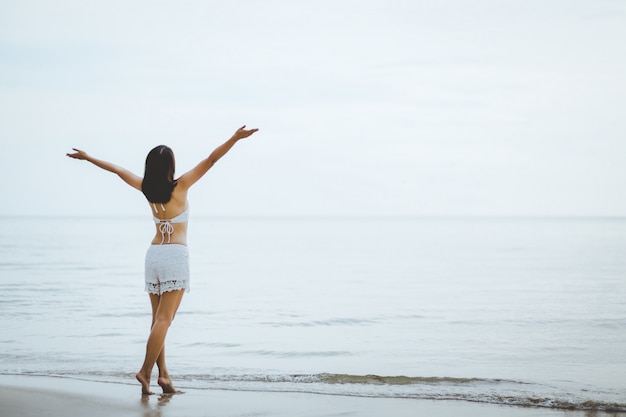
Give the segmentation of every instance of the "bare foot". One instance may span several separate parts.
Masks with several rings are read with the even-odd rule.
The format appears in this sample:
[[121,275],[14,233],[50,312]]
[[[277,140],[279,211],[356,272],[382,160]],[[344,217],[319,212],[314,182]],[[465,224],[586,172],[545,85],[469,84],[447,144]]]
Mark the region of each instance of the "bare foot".
[[136,375],[136,379],[141,383],[142,387],[142,394],[145,395],[151,395],[155,393],[151,391],[150,390],[150,383],[141,373],[137,373]]
[[174,388],[170,377],[169,376],[167,377],[159,377],[158,380],[158,384],[162,387],[164,395],[165,394],[172,394],[181,393],[182,391],[177,390]]

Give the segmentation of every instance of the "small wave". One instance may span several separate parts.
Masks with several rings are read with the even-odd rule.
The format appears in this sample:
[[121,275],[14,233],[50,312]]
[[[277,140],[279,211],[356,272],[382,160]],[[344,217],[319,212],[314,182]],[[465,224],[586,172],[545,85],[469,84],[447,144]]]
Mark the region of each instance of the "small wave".
[[[343,326],[364,326],[373,325],[392,320],[419,319],[424,317],[422,315],[412,314],[399,314],[401,315],[384,316],[369,318],[338,317],[321,320],[299,321],[291,321],[287,320],[283,321],[266,321],[261,323],[261,324],[274,327],[320,327]],[[299,316],[292,315],[288,317],[297,317]]]
[[192,383],[188,388],[202,388],[240,390],[295,392],[350,396],[439,400],[455,400],[503,405],[572,410],[626,413],[626,403],[589,398],[583,393],[572,393],[549,386],[524,381],[482,378],[392,376],[339,374],[321,373],[322,374],[230,375],[194,375],[182,376],[181,380]]
[[148,313],[144,311],[139,311],[138,312],[134,312],[112,313],[100,313],[92,315],[95,317],[102,318],[117,318],[122,317],[141,318],[149,316],[149,313]]
[[332,318],[334,319],[295,322],[287,321],[264,322],[260,324],[276,327],[309,327],[332,326],[348,326],[369,325],[378,323],[380,321],[376,319],[339,318]]
[[501,382],[518,383],[523,384],[523,382],[509,381],[498,379],[464,378],[442,377],[418,377],[396,376],[362,375],[336,374],[319,374],[320,381],[331,384],[363,384],[386,385],[410,385],[425,384],[436,385],[438,384],[457,385],[473,383],[491,383],[496,384]]
[[350,356],[353,354],[348,351],[285,351],[263,350],[251,350],[249,351],[244,351],[239,353],[246,354],[256,355],[263,356],[268,356],[286,358],[290,358],[303,357],[307,358],[314,357],[325,357],[346,356]]
[[418,377],[398,376],[360,375],[322,373],[318,374],[235,374],[193,375],[183,376],[183,378],[190,380],[256,382],[291,383],[302,383],[341,384],[382,385],[418,385],[422,384],[433,385],[457,385],[481,383],[494,385],[507,383],[526,385],[526,382],[500,379],[468,378],[446,377]]
[[193,342],[195,343],[190,343],[183,346],[186,347],[204,347],[225,348],[231,348],[240,347],[241,345],[236,343],[216,342],[211,342],[207,343],[203,342]]

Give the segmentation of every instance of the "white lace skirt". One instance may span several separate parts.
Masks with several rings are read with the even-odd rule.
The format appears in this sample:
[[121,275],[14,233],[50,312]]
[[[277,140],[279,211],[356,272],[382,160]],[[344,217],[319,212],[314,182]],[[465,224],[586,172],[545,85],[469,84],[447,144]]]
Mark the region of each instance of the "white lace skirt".
[[187,246],[178,244],[164,244],[162,245],[151,245],[147,251],[145,261],[145,290],[150,293],[160,295],[165,292],[179,290],[183,289],[189,292],[190,286],[189,253]]

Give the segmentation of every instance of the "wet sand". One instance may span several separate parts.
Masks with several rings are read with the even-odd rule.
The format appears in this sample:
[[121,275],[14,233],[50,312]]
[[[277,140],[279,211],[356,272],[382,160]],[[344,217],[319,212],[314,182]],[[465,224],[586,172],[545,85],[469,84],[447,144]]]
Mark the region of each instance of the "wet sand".
[[[182,394],[142,396],[139,384],[130,385],[49,377],[0,375],[0,417],[41,417],[45,416],[84,417],[114,416],[119,417],[153,417],[266,416],[286,417],[339,416],[373,417],[378,416],[409,417],[421,416],[456,417],[497,417],[587,417],[592,415],[584,412],[535,408],[512,407],[456,401],[435,401],[406,399],[372,398],[295,393],[212,390],[188,390]],[[614,414],[594,413],[594,417],[610,416]]]

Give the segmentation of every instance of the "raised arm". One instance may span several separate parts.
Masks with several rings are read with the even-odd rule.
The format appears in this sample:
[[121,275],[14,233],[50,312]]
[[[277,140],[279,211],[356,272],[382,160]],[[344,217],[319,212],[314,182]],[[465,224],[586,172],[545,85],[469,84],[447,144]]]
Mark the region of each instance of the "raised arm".
[[97,159],[89,155],[85,152],[73,147],[74,153],[68,153],[67,156],[74,159],[83,160],[90,162],[96,166],[110,172],[117,174],[121,179],[134,188],[141,191],[142,182],[142,178],[123,168],[109,162]]
[[192,169],[181,176],[178,180],[178,185],[186,189],[190,187],[207,173],[209,169],[235,145],[235,143],[241,139],[246,138],[255,133],[259,129],[252,129],[246,130],[244,125],[235,132],[231,138],[218,147],[205,159]]

